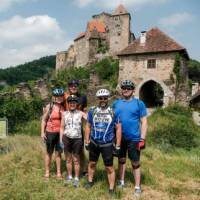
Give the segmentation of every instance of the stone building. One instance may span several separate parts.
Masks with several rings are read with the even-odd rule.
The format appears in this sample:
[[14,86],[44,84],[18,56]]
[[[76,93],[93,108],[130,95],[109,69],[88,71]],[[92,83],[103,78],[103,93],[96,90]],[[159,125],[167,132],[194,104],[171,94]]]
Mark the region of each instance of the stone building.
[[[153,107],[161,105],[167,105],[171,102],[177,101],[185,105],[187,105],[189,101],[189,89],[188,85],[187,64],[189,57],[186,49],[172,39],[164,33],[157,28],[153,28],[147,32],[141,32],[141,36],[130,44],[123,50],[118,54],[119,58],[119,81],[126,79],[131,79],[136,85],[135,96],[141,99],[146,103],[147,107]],[[184,81],[179,91],[179,95],[176,95],[176,88],[175,83],[176,77],[173,71],[175,60],[177,52],[181,57],[181,75]],[[156,98],[158,102],[154,99],[156,94],[160,98]]]
[[131,17],[129,12],[125,9],[123,5],[119,5],[113,13],[111,14],[103,12],[99,14],[92,16],[92,20],[87,23],[86,31],[81,33],[74,39],[74,43],[69,47],[67,51],[58,52],[56,56],[56,70],[74,66],[76,67],[85,66],[98,60],[98,58],[103,58],[98,54],[103,54],[107,56],[112,55],[110,56],[114,56],[121,50],[128,46],[128,44],[134,40],[134,36],[130,29],[130,25]]

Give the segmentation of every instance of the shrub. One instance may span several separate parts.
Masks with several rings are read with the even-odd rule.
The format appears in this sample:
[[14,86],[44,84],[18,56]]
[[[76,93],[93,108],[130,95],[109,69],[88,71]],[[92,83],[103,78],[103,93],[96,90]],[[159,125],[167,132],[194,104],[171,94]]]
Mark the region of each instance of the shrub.
[[8,119],[8,125],[9,131],[10,133],[14,133],[16,130],[16,125],[20,126],[21,125],[26,122],[32,119],[36,119],[37,118],[41,115],[43,103],[41,99],[39,97],[35,97],[28,100],[24,98],[20,98],[16,99],[15,97],[10,97],[12,96],[9,97],[1,98],[0,111],[0,117],[7,117]]
[[109,82],[114,88],[117,84],[118,76],[119,67],[119,63],[118,61],[111,58],[106,58],[91,66],[92,69],[94,69],[102,81],[106,81]]
[[90,73],[88,68],[84,68],[80,67],[78,68],[70,68],[58,71],[53,77],[52,81],[51,82],[51,87],[60,86],[64,88],[65,89],[69,81],[69,80],[76,79],[81,80],[85,80],[80,85],[80,90],[81,92],[85,92],[86,91],[89,80],[89,75]]
[[197,147],[198,143],[197,141],[199,129],[194,123],[192,119],[190,110],[187,108],[177,105],[173,105],[163,109],[159,109],[154,113],[152,115],[149,119],[149,130],[148,137],[149,143],[153,144],[166,151],[170,151],[174,148],[182,148],[188,150],[193,149],[191,148]]
[[23,124],[23,126],[19,125],[16,126],[16,134],[20,134],[25,135],[35,136],[40,135],[40,120],[36,119],[38,120],[33,119],[35,120],[29,121],[28,122]]

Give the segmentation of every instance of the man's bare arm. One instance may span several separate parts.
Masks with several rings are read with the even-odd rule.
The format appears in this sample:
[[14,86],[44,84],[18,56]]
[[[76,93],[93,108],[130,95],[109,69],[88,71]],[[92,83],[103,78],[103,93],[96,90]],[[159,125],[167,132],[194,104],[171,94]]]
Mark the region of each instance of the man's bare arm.
[[146,138],[147,130],[148,125],[147,124],[147,117],[145,117],[147,116],[143,117],[140,119],[141,125],[141,138],[144,139]]

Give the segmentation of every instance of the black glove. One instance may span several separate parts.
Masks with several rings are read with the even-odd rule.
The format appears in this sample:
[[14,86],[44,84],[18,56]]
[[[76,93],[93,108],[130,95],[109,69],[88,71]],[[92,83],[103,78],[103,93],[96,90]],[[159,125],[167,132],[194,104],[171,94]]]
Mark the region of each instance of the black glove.
[[120,149],[121,151],[120,146],[114,146],[113,151],[113,156],[114,156],[118,157],[120,154]]
[[88,152],[89,151],[89,147],[90,143],[88,143],[86,144],[85,142],[85,148]]
[[64,145],[63,142],[60,142],[59,145],[62,150],[64,149]]

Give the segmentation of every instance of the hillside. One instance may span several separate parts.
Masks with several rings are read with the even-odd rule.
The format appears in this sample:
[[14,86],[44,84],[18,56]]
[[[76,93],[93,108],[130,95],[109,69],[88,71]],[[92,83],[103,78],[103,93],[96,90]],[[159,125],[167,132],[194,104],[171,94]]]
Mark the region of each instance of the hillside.
[[[142,168],[142,187],[143,191],[142,200],[186,200],[190,199],[195,200],[200,200],[200,173],[199,169],[200,161],[199,157],[200,153],[199,145],[200,141],[199,128],[194,125],[191,120],[190,112],[179,107],[170,107],[168,108],[159,110],[148,119],[149,123],[149,131],[147,141],[147,148],[143,151],[141,164]],[[45,147],[38,136],[33,136],[17,135],[0,142],[0,196],[1,200],[13,199],[14,200],[26,200],[30,199],[37,200],[44,199],[48,200],[67,199],[76,200],[80,199],[84,200],[98,200],[115,199],[134,200],[133,193],[132,175],[130,162],[128,162],[126,177],[126,187],[122,190],[117,189],[114,197],[112,199],[107,192],[107,181],[102,160],[99,160],[94,187],[90,190],[84,190],[83,185],[87,179],[81,178],[81,186],[76,190],[72,187],[64,188],[63,181],[55,179],[55,163],[52,167],[52,176],[49,181],[45,181],[42,177],[44,173],[43,158]],[[28,134],[31,131],[36,135],[39,135],[39,121],[30,128],[35,130],[29,130],[28,126],[20,132]],[[158,140],[154,140],[153,132],[157,132],[162,129],[163,139],[161,140],[162,136],[160,134]],[[170,123],[172,128],[177,126],[180,133],[169,131],[167,127]],[[192,134],[191,136],[192,140],[186,140],[184,138],[188,133],[188,129]],[[66,176],[65,163],[63,159],[62,167],[64,176]],[[199,146],[190,145],[190,150],[184,147],[192,142]],[[185,140],[181,140],[182,147],[178,146],[176,142],[180,143],[181,137]],[[115,159],[115,167],[117,170],[117,159]],[[166,133],[168,133],[168,140],[166,140]]]
[[43,77],[54,69],[55,69],[55,57],[54,55],[52,56],[43,57],[37,60],[13,67],[8,68],[4,69],[0,69],[0,81],[5,81],[9,86],[15,85],[21,82],[25,82],[33,80],[36,80]]

